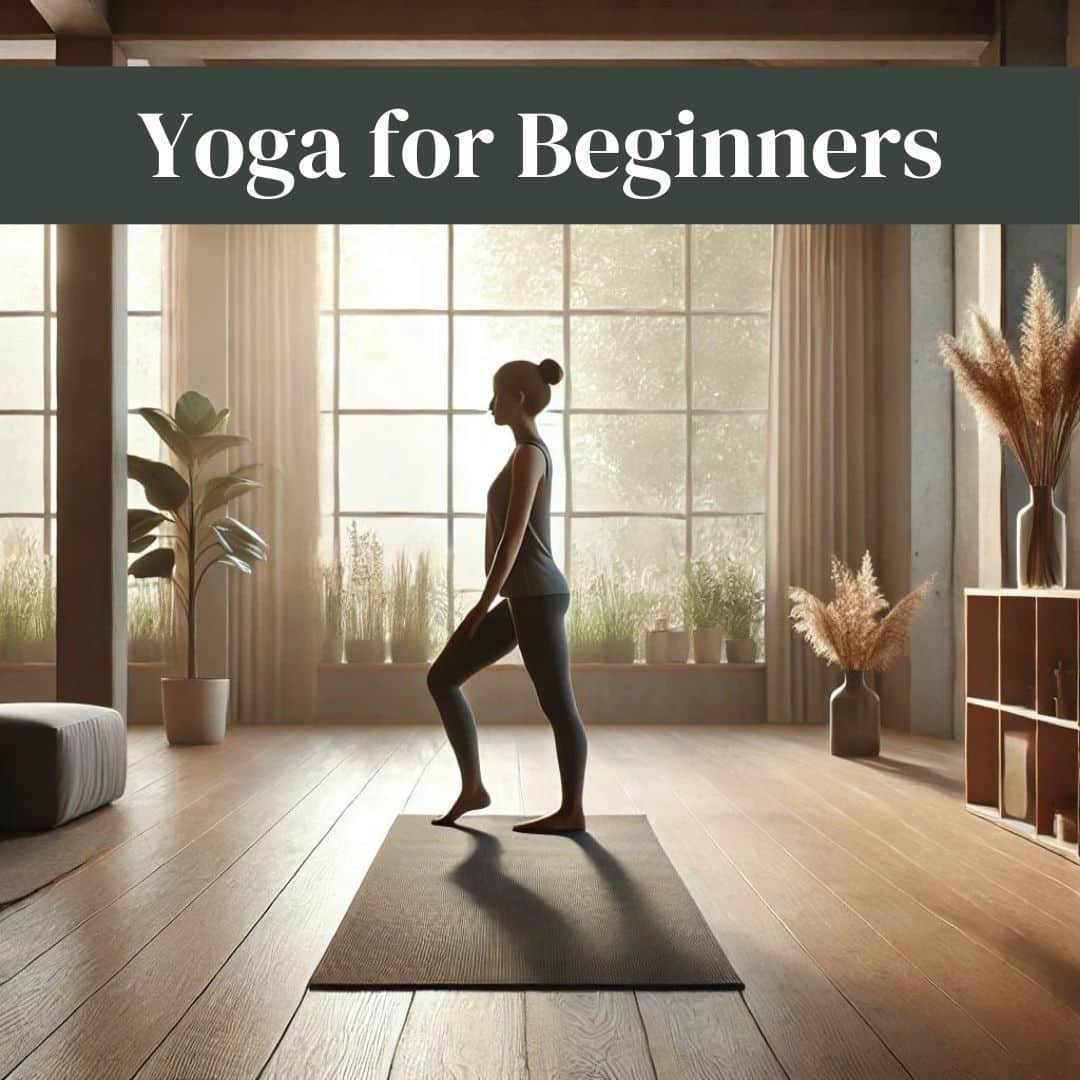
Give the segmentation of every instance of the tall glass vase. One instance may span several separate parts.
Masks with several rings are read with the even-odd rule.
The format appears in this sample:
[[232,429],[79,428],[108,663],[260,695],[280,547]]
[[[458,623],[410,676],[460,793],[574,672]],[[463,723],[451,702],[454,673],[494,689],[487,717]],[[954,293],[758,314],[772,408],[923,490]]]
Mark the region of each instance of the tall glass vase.
[[1031,486],[1029,503],[1017,514],[1017,582],[1020,587],[1041,588],[1064,587],[1066,578],[1066,517],[1054,502],[1053,488],[1048,486]]
[[876,756],[880,753],[880,698],[865,682],[865,672],[857,670],[846,670],[844,674],[844,681],[832,694],[830,700],[830,751],[834,756],[851,757]]

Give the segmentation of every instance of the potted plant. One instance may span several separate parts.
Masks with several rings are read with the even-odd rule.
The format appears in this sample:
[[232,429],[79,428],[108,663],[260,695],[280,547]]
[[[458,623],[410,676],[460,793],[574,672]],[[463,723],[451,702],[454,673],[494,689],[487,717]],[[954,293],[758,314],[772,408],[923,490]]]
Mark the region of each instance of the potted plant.
[[43,663],[52,661],[55,657],[55,578],[52,556],[36,550],[36,584],[28,638],[26,645],[26,660]]
[[573,591],[568,622],[568,634],[571,660],[576,663],[589,663],[600,662],[603,658],[602,626],[599,611],[595,578],[590,577],[588,584]]
[[229,678],[200,678],[197,669],[197,602],[207,574],[215,565],[251,574],[256,563],[267,559],[267,544],[257,533],[223,511],[229,502],[261,486],[252,477],[258,466],[250,465],[217,474],[207,473],[207,461],[229,450],[250,443],[245,436],[221,433],[230,410],[218,411],[204,395],[189,390],[177,400],[174,414],[150,407],[137,410],[169,448],[181,468],[129,454],[127,475],[141,485],[152,509],[128,510],[128,552],[141,553],[128,570],[136,578],[171,580],[186,624],[186,676],[162,679],[162,704],[166,734],[171,744],[219,742],[224,738],[229,694]]
[[1002,335],[981,312],[971,310],[972,342],[962,342],[947,334],[939,338],[943,357],[977,412],[989,422],[1016,457],[1030,486],[1029,503],[1017,514],[1017,585],[1035,587],[1062,587],[1065,583],[1066,557],[1066,520],[1054,502],[1054,491],[1068,460],[1073,433],[1080,421],[1080,303],[1074,304],[1066,324],[1060,320],[1050,291],[1037,265],[1032,272],[1021,331],[1019,363]]
[[163,661],[164,647],[172,632],[172,615],[171,588],[168,582],[160,580],[144,581],[135,580],[129,583],[127,598],[128,648],[129,660],[136,663],[150,663]]
[[0,646],[4,660],[14,663],[22,663],[28,660],[29,643],[32,637],[34,619],[38,604],[39,580],[34,542],[24,530],[18,529],[5,546],[7,550],[0,572]]
[[423,662],[430,658],[432,631],[438,610],[435,580],[430,555],[425,552],[418,555],[415,567],[405,552],[400,552],[393,567],[390,595],[390,611],[391,619],[390,642],[391,660],[396,663]]
[[633,663],[637,655],[638,639],[643,628],[645,607],[645,598],[643,592],[632,584],[626,576],[603,572],[597,579],[596,596],[601,645],[601,659],[607,663]]
[[722,562],[719,574],[721,617],[725,637],[727,662],[752,664],[757,658],[757,633],[762,619],[763,589],[758,572],[750,561],[727,555]]
[[325,663],[338,663],[342,662],[344,626],[344,585],[342,565],[336,558],[331,564],[322,566],[322,597],[323,639],[321,649],[321,661]]
[[355,521],[349,525],[348,535],[350,555],[344,614],[345,639],[344,644],[346,661],[350,663],[382,663],[385,659],[385,636],[386,585],[383,548],[374,532],[360,532]]
[[690,624],[693,629],[693,648],[695,662],[713,664],[721,662],[723,641],[721,584],[715,560],[700,557],[693,560],[687,578],[685,589],[685,607]]
[[836,598],[827,603],[800,588],[790,589],[794,629],[804,636],[816,654],[844,671],[844,682],[830,697],[830,751],[836,756],[876,756],[880,749],[880,698],[865,682],[866,671],[884,671],[905,652],[912,620],[930,588],[931,580],[925,581],[890,609],[878,586],[871,558],[867,551],[857,574],[834,556],[831,571]]

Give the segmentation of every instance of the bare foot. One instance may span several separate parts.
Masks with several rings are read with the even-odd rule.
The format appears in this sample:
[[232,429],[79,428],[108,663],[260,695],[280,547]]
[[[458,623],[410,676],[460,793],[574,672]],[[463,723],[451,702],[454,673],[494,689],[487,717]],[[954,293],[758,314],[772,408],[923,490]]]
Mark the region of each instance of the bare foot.
[[468,792],[463,791],[447,813],[443,816],[432,821],[432,825],[448,826],[454,824],[460,816],[470,811],[482,809],[490,805],[491,801],[490,796],[484,787],[481,786]]
[[586,823],[584,814],[581,810],[571,811],[564,811],[560,810],[549,815],[519,823],[513,826],[513,830],[522,833],[551,834],[586,831]]

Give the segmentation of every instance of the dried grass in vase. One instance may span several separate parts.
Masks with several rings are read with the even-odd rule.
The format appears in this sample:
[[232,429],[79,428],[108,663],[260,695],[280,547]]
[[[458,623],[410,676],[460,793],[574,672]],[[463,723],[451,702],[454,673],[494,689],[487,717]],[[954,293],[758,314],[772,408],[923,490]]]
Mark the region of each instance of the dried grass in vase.
[[945,334],[939,340],[943,358],[976,411],[989,422],[1014,453],[1032,489],[1032,504],[1021,513],[1018,532],[1018,584],[1040,587],[1064,585],[1064,518],[1053,504],[1053,491],[1067,463],[1072,435],[1080,418],[1080,302],[1074,303],[1066,321],[1062,321],[1042,273],[1036,265],[1032,272],[1021,329],[1019,361],[1001,333],[979,310],[972,308],[970,336],[964,342]]
[[846,671],[884,671],[903,655],[907,648],[910,626],[931,585],[931,579],[926,580],[890,609],[878,586],[870,554],[866,551],[857,574],[836,557],[832,559],[831,574],[835,595],[833,601],[825,602],[804,589],[792,588],[789,594],[792,604],[791,616],[796,630],[807,640],[815,654]]

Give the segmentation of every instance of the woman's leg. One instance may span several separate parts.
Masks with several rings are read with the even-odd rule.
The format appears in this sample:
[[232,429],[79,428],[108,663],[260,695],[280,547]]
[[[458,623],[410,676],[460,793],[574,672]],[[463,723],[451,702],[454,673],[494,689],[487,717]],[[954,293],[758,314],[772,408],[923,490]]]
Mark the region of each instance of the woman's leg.
[[586,827],[582,800],[588,745],[585,729],[576,705],[570,677],[569,650],[565,628],[565,616],[569,603],[567,594],[524,598],[511,601],[511,609],[524,663],[536,690],[540,705],[551,724],[555,738],[562,793],[561,805],[554,814],[514,826],[518,832],[555,832],[582,831]]
[[450,810],[434,824],[451,824],[466,811],[484,808],[491,802],[481,780],[476,727],[470,708],[460,688],[467,679],[511,651],[516,643],[514,625],[507,601],[503,600],[487,614],[472,637],[466,636],[459,625],[429,670],[427,684],[438,709],[461,773],[462,791]]

